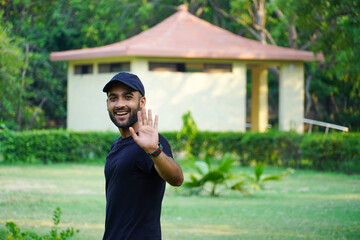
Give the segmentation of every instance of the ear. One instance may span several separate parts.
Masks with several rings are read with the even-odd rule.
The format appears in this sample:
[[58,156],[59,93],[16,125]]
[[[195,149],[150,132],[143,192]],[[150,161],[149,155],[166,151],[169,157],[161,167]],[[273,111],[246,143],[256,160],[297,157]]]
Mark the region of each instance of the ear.
[[109,109],[108,97],[106,100],[106,105],[108,111]]
[[140,109],[145,108],[146,102],[146,97],[141,97],[140,100]]

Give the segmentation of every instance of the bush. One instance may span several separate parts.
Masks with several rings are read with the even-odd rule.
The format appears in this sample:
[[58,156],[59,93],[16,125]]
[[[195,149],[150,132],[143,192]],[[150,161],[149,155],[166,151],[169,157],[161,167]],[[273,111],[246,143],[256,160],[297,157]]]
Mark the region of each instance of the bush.
[[22,232],[20,228],[13,222],[7,222],[6,225],[8,232],[6,239],[7,240],[64,240],[71,239],[75,234],[79,232],[79,230],[74,230],[74,228],[73,227],[69,227],[65,230],[60,231],[59,227],[58,226],[61,220],[61,209],[58,207],[54,210],[53,215],[53,223],[54,225],[50,231],[50,233],[46,235],[42,236],[40,236],[34,232]]
[[[360,173],[360,133],[333,133],[327,134],[317,133],[300,135],[292,132],[285,132],[271,131],[264,133],[212,132],[199,132],[191,141],[191,152],[195,158],[200,158],[206,155],[218,157],[228,152],[239,156],[240,165],[253,165],[260,163],[267,165],[296,168],[305,168],[317,170],[338,171],[350,173]],[[77,132],[62,130],[46,130],[15,132],[4,130],[0,132],[0,161],[7,163],[23,162],[28,163],[82,162],[89,161],[104,161],[113,142],[120,136],[116,132]],[[188,139],[178,139],[178,132],[164,132],[163,136],[168,139],[176,159],[181,159],[186,151],[185,144],[189,144]]]
[[300,147],[302,151],[302,157],[312,163],[312,168],[319,170],[341,171],[350,172],[360,172],[360,138],[359,134],[329,134],[327,135],[314,135],[310,137],[303,138]]
[[7,131],[3,131],[0,136],[0,149],[3,160],[6,163],[24,162],[25,163],[46,163],[73,162],[95,161],[99,159],[103,159],[107,154],[110,149],[112,143],[119,135],[115,133],[85,132],[74,132],[62,130],[38,130],[36,131],[13,132]]
[[251,190],[260,190],[265,188],[265,182],[270,181],[280,180],[293,170],[289,169],[280,174],[268,176],[264,176],[264,169],[261,163],[257,164],[254,168],[254,174],[248,174],[244,173],[236,174],[231,172],[233,165],[237,158],[227,152],[219,159],[214,159],[207,156],[203,159],[198,159],[195,163],[193,171],[190,174],[190,179],[183,184],[184,188],[188,190],[189,195],[195,195],[203,193],[207,193],[213,196],[219,196],[222,191],[239,191],[243,193],[250,193]]

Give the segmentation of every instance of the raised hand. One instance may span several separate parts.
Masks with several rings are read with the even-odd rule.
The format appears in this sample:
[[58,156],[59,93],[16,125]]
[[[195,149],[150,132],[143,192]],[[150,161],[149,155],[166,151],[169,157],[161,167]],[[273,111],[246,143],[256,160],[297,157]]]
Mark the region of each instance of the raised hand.
[[[159,136],[158,131],[158,116],[156,115],[153,123],[151,110],[148,110],[148,117],[146,114],[146,109],[144,108],[137,113],[138,121],[138,136],[132,127],[129,128],[130,133],[136,143],[147,153],[153,153],[158,147]],[[160,177],[161,177],[166,181],[173,186],[180,186],[183,181],[183,174],[181,169],[179,165],[170,157],[163,153],[158,156],[152,159],[154,162],[154,166]]]
[[132,127],[129,128],[131,136],[132,136],[134,140],[145,152],[150,153],[154,152],[157,148],[159,139],[158,134],[158,117],[156,114],[153,122],[152,113],[150,109],[148,111],[148,116],[147,116],[145,107],[137,113],[139,127],[139,131],[138,136],[135,131]]

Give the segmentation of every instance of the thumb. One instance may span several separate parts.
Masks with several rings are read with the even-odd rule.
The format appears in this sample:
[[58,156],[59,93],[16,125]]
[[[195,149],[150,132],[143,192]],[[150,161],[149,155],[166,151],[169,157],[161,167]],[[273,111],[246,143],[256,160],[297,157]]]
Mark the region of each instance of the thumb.
[[138,136],[135,131],[132,127],[129,127],[129,129],[130,133],[133,138],[136,143],[138,139]]

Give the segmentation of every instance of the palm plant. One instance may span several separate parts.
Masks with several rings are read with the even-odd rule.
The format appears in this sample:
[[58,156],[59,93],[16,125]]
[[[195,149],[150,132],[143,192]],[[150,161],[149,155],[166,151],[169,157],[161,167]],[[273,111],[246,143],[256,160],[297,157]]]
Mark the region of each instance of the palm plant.
[[215,196],[220,195],[220,188],[238,191],[244,193],[248,193],[249,189],[256,190],[260,190],[264,189],[265,182],[279,180],[293,170],[287,170],[282,173],[268,176],[264,175],[264,168],[261,163],[257,164],[254,169],[254,174],[251,175],[243,173],[239,174],[234,174],[230,172],[236,157],[226,152],[222,157],[217,164],[215,160],[207,156],[204,159],[196,161],[194,165],[195,173],[190,174],[190,180],[184,182],[183,186],[188,189],[190,194],[199,194],[202,192],[208,191],[210,195]]
[[245,183],[243,175],[235,175],[230,173],[230,169],[232,168],[232,164],[235,162],[235,158],[230,154],[226,152],[217,164],[212,163],[214,162],[209,156],[205,156],[204,160],[199,160],[195,162],[195,166],[196,174],[190,174],[190,181],[186,181],[183,186],[189,189],[191,194],[198,194],[205,190],[205,186],[209,183],[211,187],[210,188],[210,195],[214,196],[218,195],[217,187],[222,186],[232,189],[231,188],[236,185],[237,187],[233,190],[243,190],[239,187]]
[[262,164],[260,163],[259,163],[255,166],[254,171],[254,175],[247,176],[250,183],[250,187],[255,190],[265,189],[264,188],[265,182],[270,181],[277,181],[282,179],[282,177],[288,174],[290,170],[286,170],[286,171],[279,174],[267,176],[263,175],[264,171],[264,168]]

